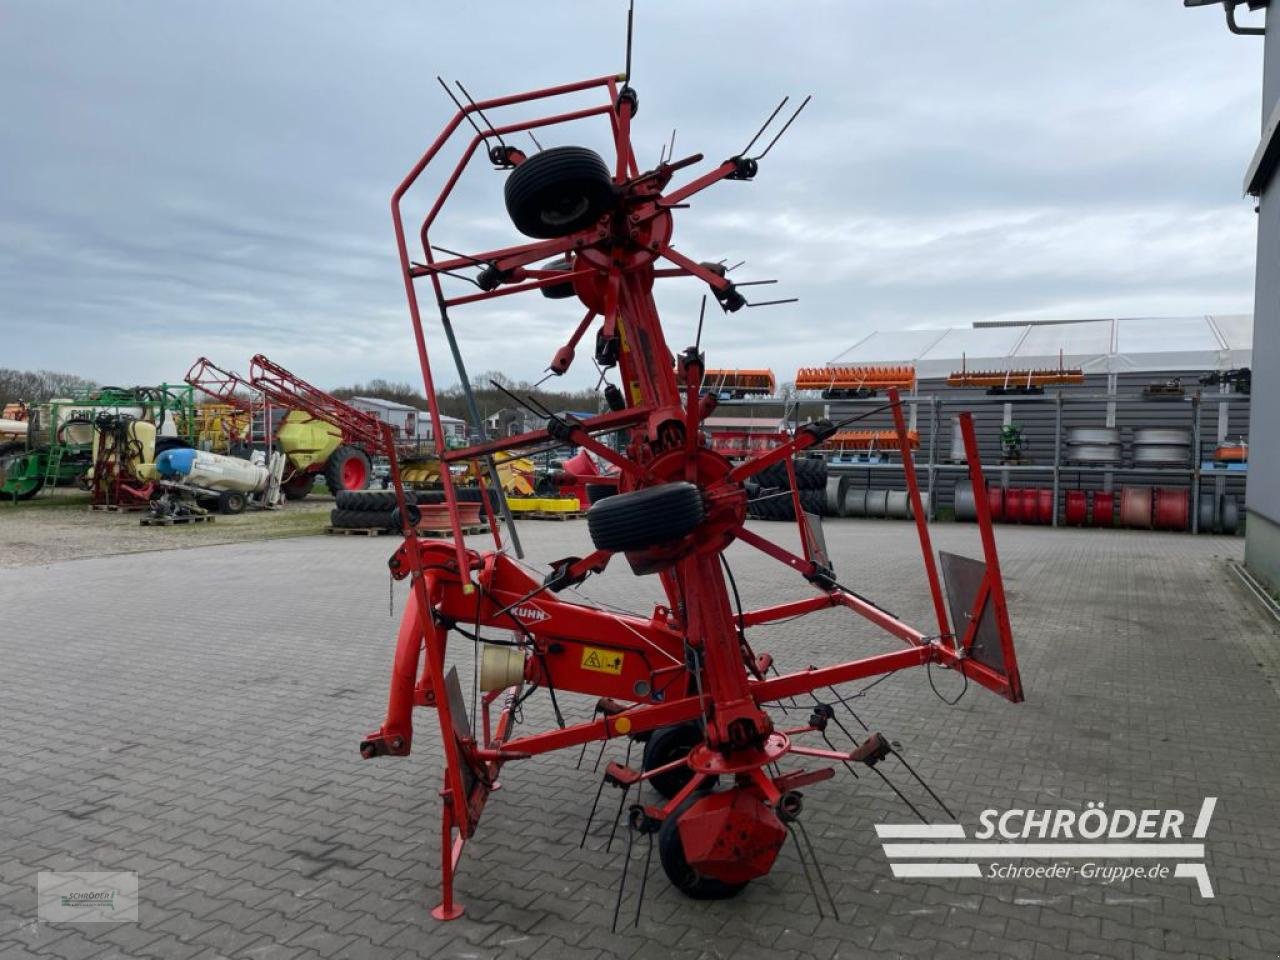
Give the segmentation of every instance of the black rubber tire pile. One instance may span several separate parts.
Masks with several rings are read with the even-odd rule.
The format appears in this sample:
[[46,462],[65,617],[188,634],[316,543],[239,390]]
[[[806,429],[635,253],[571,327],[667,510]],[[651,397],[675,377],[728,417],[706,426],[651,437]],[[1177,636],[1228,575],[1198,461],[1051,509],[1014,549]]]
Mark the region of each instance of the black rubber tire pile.
[[[751,518],[763,520],[795,521],[794,506],[786,463],[777,463],[765,468],[748,480],[745,485],[748,493],[748,514]],[[826,493],[828,474],[826,461],[818,459],[798,459],[793,462],[802,509],[806,512],[824,516],[829,515]]]

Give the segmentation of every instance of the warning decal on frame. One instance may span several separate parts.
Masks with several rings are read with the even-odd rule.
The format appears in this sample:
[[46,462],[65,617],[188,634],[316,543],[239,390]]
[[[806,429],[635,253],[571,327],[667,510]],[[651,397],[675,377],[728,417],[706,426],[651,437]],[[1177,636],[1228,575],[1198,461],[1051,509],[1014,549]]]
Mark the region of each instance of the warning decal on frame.
[[625,655],[616,651],[592,647],[583,647],[580,665],[582,669],[614,675],[621,675]]

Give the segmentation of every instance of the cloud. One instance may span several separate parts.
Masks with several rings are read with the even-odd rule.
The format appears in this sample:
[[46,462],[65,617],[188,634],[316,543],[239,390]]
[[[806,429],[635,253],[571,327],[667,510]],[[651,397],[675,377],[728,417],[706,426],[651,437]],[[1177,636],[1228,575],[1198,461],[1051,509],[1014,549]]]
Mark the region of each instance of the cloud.
[[[735,276],[779,279],[769,296],[800,296],[800,304],[709,317],[704,340],[715,366],[773,366],[784,380],[802,363],[821,363],[872,330],[941,326],[988,318],[1241,312],[1252,308],[1253,212],[1239,196],[1241,174],[1257,138],[1261,44],[1227,34],[1219,18],[1165,4],[904,1],[893,6],[828,2],[661,4],[641,0],[636,35],[637,151],[649,163],[677,127],[676,153],[705,152],[704,168],[739,149],[783,93],[816,95],[805,114],[765,161],[755,184],[726,183],[702,194],[677,218],[676,243],[692,257],[748,261]],[[460,77],[478,97],[619,70],[624,3],[563,2],[557,12],[513,1],[465,7],[292,2],[207,4],[142,0],[128,5],[10,4],[0,36],[0,152],[0,365],[63,369],[114,382],[175,380],[199,354],[236,369],[262,351],[317,383],[417,379],[416,357],[391,232],[389,194],[451,112],[434,76]],[[501,367],[517,378],[535,379],[582,315],[579,305],[529,295],[456,310],[453,321],[472,371]],[[464,175],[434,235],[444,246],[472,249],[518,241],[502,213],[500,178],[481,161]],[[656,295],[676,349],[691,341],[702,291],[696,281],[662,281]],[[541,142],[603,144],[601,123],[539,133]],[[441,383],[454,379],[432,309],[427,310],[428,334]],[[574,386],[595,383],[587,342],[569,379]],[[407,222],[420,220],[429,197],[409,201]]]

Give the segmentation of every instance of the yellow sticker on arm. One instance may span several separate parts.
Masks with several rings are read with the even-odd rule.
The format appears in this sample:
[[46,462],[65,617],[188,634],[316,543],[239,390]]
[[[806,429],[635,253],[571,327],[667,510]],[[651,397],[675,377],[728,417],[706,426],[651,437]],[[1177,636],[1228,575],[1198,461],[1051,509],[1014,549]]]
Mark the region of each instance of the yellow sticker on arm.
[[625,655],[616,651],[587,646],[583,648],[580,665],[582,669],[614,675],[620,675],[624,664]]

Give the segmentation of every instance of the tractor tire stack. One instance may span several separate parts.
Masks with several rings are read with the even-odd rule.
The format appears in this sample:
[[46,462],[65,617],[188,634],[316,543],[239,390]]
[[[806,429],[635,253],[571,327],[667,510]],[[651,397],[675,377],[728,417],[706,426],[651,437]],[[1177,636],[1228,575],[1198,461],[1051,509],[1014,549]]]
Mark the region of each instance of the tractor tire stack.
[[[754,519],[788,521],[795,521],[794,506],[786,463],[777,463],[759,472],[748,483],[748,515]],[[828,475],[826,461],[818,459],[796,459],[793,464],[802,508],[805,512],[825,516],[831,515],[827,490]]]
[[[330,512],[330,525],[337,529],[397,529],[400,525],[396,515],[397,503],[394,490],[382,491],[356,491],[340,491],[336,496],[337,507]],[[416,526],[418,495],[413,491],[405,490],[405,499],[411,518]]]

